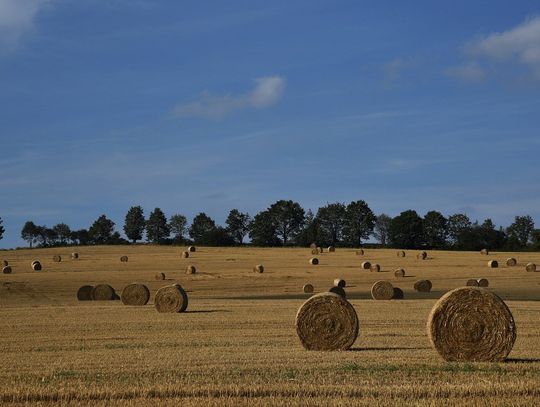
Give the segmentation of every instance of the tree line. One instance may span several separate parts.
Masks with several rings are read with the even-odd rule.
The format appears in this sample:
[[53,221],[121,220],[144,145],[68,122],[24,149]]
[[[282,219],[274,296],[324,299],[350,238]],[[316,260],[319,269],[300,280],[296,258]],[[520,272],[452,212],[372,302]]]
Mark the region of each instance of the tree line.
[[[506,228],[495,226],[491,219],[472,222],[466,214],[458,213],[446,217],[438,211],[429,211],[423,217],[413,210],[407,210],[394,217],[383,214],[376,216],[365,201],[361,200],[345,203],[329,203],[321,207],[315,212],[303,209],[300,204],[291,200],[279,200],[253,217],[237,209],[232,209],[229,213],[224,226],[219,225],[203,211],[195,216],[190,225],[183,214],[174,214],[168,218],[160,208],[155,208],[146,218],[142,206],[131,207],[125,215],[123,230],[127,240],[115,228],[115,223],[105,215],[98,217],[88,229],[72,230],[65,222],[50,227],[37,225],[32,221],[26,222],[20,236],[32,247],[45,247],[71,245],[132,244],[145,240],[157,244],[194,244],[212,246],[224,246],[243,245],[248,237],[251,245],[268,247],[281,246],[308,246],[312,243],[322,246],[360,247],[373,237],[380,246],[410,249],[439,249],[478,250],[485,248],[492,250],[540,250],[540,229],[536,229],[532,217],[528,215],[516,216],[514,222]],[[0,240],[5,231],[0,217]]]

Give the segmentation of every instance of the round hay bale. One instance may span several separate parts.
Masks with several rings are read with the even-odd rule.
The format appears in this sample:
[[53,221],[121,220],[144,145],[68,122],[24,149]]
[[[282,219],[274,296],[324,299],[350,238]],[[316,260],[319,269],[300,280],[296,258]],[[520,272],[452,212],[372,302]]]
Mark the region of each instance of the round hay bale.
[[361,263],[361,268],[365,270],[370,270],[371,268],[371,263],[367,261]]
[[182,258],[189,258],[190,255],[188,251],[183,251],[182,254]]
[[334,286],[342,287],[342,288],[346,287],[346,281],[342,279],[336,278],[338,279],[334,279]]
[[159,272],[155,274],[155,279],[158,280],[165,280],[166,276],[165,277],[165,273],[161,272]]
[[489,286],[489,282],[488,279],[484,278],[482,278],[477,280],[478,282],[478,286],[484,288]]
[[425,260],[427,257],[427,252],[423,251],[419,253],[418,252],[417,257],[418,259]]
[[478,287],[479,285],[478,280],[474,279],[469,279],[468,281],[467,279],[466,286],[473,287]]
[[479,252],[483,255],[489,255],[489,250],[486,248],[483,249]]
[[397,278],[401,278],[405,277],[405,270],[403,268],[399,268],[395,270],[394,275]]
[[317,244],[315,243],[311,243],[309,247],[312,249],[316,249],[317,248]]
[[196,274],[196,267],[192,265],[188,265],[186,269],[186,274]]
[[319,253],[323,253],[323,248],[321,247],[317,247],[317,249]]
[[56,262],[61,262],[62,260],[61,256],[60,255],[57,255],[53,256],[53,261]]
[[311,250],[311,254],[314,255],[315,255],[319,254],[318,250],[315,248]]
[[79,254],[78,252],[75,252],[71,253],[71,258],[75,260],[78,259],[79,259]]
[[397,251],[397,257],[405,257],[406,255],[405,251],[401,250],[399,251]]
[[3,260],[3,266],[9,266],[9,264],[7,260]]
[[194,246],[189,246],[187,251],[190,252],[196,252],[196,247]]
[[414,283],[414,289],[419,292],[430,292],[432,287],[432,284],[430,280],[419,280]]
[[364,250],[362,249],[360,249],[356,251],[356,255],[363,256],[364,254]]
[[143,284],[139,283],[133,283],[124,287],[121,297],[122,303],[126,305],[142,306],[147,304],[150,298],[150,292],[147,286]]
[[264,266],[260,264],[257,265],[253,267],[253,272],[259,273],[263,273],[264,271]]
[[5,274],[11,274],[12,272],[12,268],[9,266],[4,266],[2,269],[2,273]]
[[176,313],[183,312],[187,309],[188,303],[188,298],[187,294],[183,288],[180,285],[176,284],[175,285],[163,287],[158,290],[156,294],[154,302],[156,310],[160,313]]
[[499,362],[504,361],[512,349],[516,338],[516,326],[511,312],[502,299],[495,294],[480,288],[464,287],[450,291],[440,298],[433,308],[429,316],[427,325],[428,335],[433,346],[442,358],[447,361],[488,362]]
[[393,298],[394,294],[394,288],[392,284],[387,281],[381,280],[374,283],[371,289],[371,294],[373,299],[378,300],[389,300]]
[[89,285],[83,285],[78,289],[77,294],[77,299],[80,301],[91,301],[92,299],[92,292],[94,288],[93,286]]
[[337,286],[333,286],[327,291],[336,294],[340,296],[344,299],[346,299],[346,293],[343,287]]
[[526,271],[529,272],[535,272],[537,271],[537,267],[535,263],[528,263],[526,266]]
[[506,261],[506,265],[510,267],[516,266],[517,264],[517,260],[514,258],[508,258]]
[[128,262],[128,256],[124,256],[126,255],[122,256],[121,255],[120,261],[123,262]]
[[42,270],[42,266],[40,262],[36,260],[31,263],[32,270],[33,269],[35,271],[40,271]]
[[335,247],[333,246],[329,246],[328,248],[328,252],[335,252]]
[[114,288],[107,284],[99,284],[94,287],[93,288],[91,295],[92,299],[96,301],[101,301],[114,300],[116,296],[116,292],[115,292]]
[[397,287],[394,287],[394,293],[392,299],[404,299],[404,294],[403,290]]
[[318,265],[319,263],[319,262],[318,258],[312,258],[309,260],[309,264],[314,265]]
[[314,292],[314,288],[312,284],[305,284],[303,287],[303,292],[306,293],[312,293]]
[[381,270],[381,268],[379,264],[372,264],[370,268],[370,271],[373,272],[380,272]]
[[488,267],[493,268],[498,268],[498,261],[494,260],[492,260],[488,262]]
[[339,295],[329,292],[315,295],[308,299],[299,309],[297,313],[295,322],[297,335],[303,347],[308,350],[330,351],[339,350],[347,350],[354,344],[359,332],[359,323],[357,314],[353,307],[349,302]]

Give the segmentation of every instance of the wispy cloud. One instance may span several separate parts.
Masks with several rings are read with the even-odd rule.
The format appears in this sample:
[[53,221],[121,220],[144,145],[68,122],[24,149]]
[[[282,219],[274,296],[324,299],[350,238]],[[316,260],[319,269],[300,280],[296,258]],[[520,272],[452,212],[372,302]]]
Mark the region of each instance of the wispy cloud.
[[382,65],[382,71],[384,76],[384,80],[385,86],[390,86],[400,79],[404,70],[406,70],[414,66],[415,62],[410,58],[396,58]]
[[173,114],[177,117],[198,117],[210,119],[219,119],[236,111],[247,109],[261,109],[269,107],[277,103],[284,93],[286,85],[286,80],[280,76],[270,76],[255,79],[253,89],[247,93],[236,95],[214,95],[207,91],[203,92],[198,99],[188,103],[176,105],[173,110]]
[[482,82],[486,78],[486,74],[484,69],[475,61],[471,61],[460,65],[448,68],[444,72],[447,76],[456,78],[463,81],[468,82]]
[[23,36],[34,28],[34,22],[36,17],[40,10],[50,2],[49,0],[0,0],[0,50],[11,50],[19,44]]

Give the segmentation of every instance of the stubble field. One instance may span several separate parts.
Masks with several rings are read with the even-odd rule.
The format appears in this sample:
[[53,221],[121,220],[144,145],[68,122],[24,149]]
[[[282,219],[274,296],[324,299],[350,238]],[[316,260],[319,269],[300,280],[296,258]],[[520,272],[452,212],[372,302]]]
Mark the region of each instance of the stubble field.
[[[540,253],[492,253],[485,257],[478,253],[430,251],[426,260],[417,260],[415,251],[408,251],[405,258],[397,258],[395,250],[367,250],[359,257],[352,248],[318,255],[320,265],[309,266],[310,249],[200,248],[187,259],[180,258],[182,247],[130,246],[126,247],[79,247],[80,260],[70,260],[71,249],[1,251],[0,260],[7,259],[14,273],[0,275],[0,404],[139,405],[364,405],[537,405],[540,399],[540,273],[525,272],[526,262],[540,263]],[[431,348],[426,332],[426,319],[437,298],[450,289],[464,286],[467,278],[489,278],[489,289],[506,300],[515,318],[519,336],[506,363],[447,363]],[[297,309],[311,295],[302,293],[302,285],[312,283],[316,292],[326,291],[337,277],[347,280],[347,295],[359,315],[360,334],[352,349],[345,352],[311,352],[303,349],[296,336],[294,320]],[[152,294],[149,304],[142,307],[124,306],[121,301],[99,302],[78,302],[75,294],[83,284],[109,283],[120,295],[123,287],[132,282],[146,283]],[[158,288],[178,281],[189,295],[188,311],[180,314],[158,314],[153,307],[153,296]],[[390,281],[405,292],[404,300],[378,301],[370,299],[371,284],[381,279]],[[415,280],[429,278],[433,284],[431,293],[418,293],[413,290]],[[360,269],[360,263],[366,260],[382,265],[380,274]],[[30,261],[40,259],[44,271],[32,272]],[[395,278],[393,271],[400,266],[406,270],[406,278]],[[507,257],[517,257],[517,267],[504,266]],[[501,268],[488,269],[487,260],[498,259]],[[255,264],[264,264],[264,274],[252,273]],[[193,276],[184,273],[190,263],[198,269]],[[155,281],[156,272],[165,272],[166,281]],[[59,264],[51,260],[56,253],[63,257]],[[130,256],[127,263],[119,262],[122,255]]]

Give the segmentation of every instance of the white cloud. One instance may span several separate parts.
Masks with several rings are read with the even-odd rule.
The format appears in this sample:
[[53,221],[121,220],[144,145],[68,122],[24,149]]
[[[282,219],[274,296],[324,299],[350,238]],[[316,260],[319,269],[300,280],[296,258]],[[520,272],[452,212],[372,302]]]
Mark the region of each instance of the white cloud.
[[174,115],[180,117],[199,117],[211,119],[219,119],[236,111],[249,108],[260,109],[269,107],[277,103],[282,96],[284,92],[286,84],[286,80],[279,76],[273,76],[269,77],[263,77],[255,79],[255,86],[250,92],[238,95],[214,95],[206,91],[201,94],[197,100],[188,103],[176,105],[173,110]]
[[457,66],[448,68],[443,72],[448,76],[452,77],[468,82],[480,82],[484,80],[486,75],[484,70],[477,62],[473,61]]
[[38,13],[50,0],[0,0],[0,50],[5,49],[12,49],[18,45],[22,37],[29,31],[33,29],[34,25],[34,21]]

